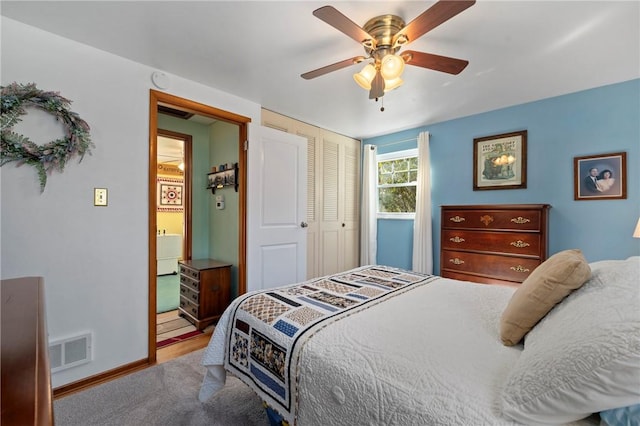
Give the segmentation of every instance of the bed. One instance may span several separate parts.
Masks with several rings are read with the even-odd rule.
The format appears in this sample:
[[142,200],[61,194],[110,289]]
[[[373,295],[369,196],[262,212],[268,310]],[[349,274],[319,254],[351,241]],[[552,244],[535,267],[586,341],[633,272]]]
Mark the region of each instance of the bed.
[[547,258],[518,289],[466,282],[377,265],[370,265],[293,285],[246,294],[237,298],[224,312],[201,361],[207,370],[198,396],[204,402],[223,387],[227,372],[240,378],[258,394],[271,410],[291,425],[338,424],[392,425],[522,424],[599,424],[600,416],[624,419],[637,413],[640,392],[640,257],[587,264],[579,250],[568,250]]

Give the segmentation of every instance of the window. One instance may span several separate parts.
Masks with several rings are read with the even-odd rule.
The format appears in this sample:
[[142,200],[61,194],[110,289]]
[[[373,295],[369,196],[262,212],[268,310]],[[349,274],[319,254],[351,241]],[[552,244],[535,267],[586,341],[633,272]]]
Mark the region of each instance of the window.
[[377,155],[377,171],[378,181],[377,185],[378,201],[378,208],[377,212],[379,218],[394,218],[413,219],[415,215],[417,178],[418,170],[418,149],[412,149],[392,153]]

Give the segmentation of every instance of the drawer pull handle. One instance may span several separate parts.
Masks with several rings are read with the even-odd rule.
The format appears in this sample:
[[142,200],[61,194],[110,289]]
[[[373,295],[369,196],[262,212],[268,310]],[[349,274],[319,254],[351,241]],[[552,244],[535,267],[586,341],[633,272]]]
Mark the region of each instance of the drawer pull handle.
[[520,240],[509,243],[511,244],[511,245],[518,248],[522,248],[530,246],[530,244]]
[[465,241],[465,239],[457,236],[450,238],[450,241],[456,243],[466,242]]
[[488,215],[485,215],[480,217],[480,221],[486,225],[484,226],[487,226],[492,222],[494,221],[493,217]]
[[212,285],[210,289],[212,292],[216,292],[220,290],[220,285]]
[[450,262],[456,265],[460,265],[465,263],[464,261],[458,258],[454,258],[449,260]]
[[510,219],[512,220],[510,221],[513,222],[517,224],[524,224],[530,222],[531,222],[530,219],[519,216],[519,217]]
[[457,215],[455,216],[450,218],[449,220],[454,222],[459,223],[465,221],[465,218]]
[[525,273],[531,271],[527,268],[525,268],[520,265],[516,266],[518,267],[510,267],[510,269],[516,272],[518,272]]

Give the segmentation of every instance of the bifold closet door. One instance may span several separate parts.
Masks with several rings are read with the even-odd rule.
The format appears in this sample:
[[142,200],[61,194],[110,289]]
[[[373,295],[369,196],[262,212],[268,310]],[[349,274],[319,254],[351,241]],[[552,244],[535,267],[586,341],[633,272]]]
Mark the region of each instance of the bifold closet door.
[[322,183],[321,202],[320,238],[321,252],[321,275],[331,274],[356,267],[359,263],[359,215],[360,193],[359,189],[360,175],[360,142],[346,137],[329,132],[321,132],[322,139],[321,144]]

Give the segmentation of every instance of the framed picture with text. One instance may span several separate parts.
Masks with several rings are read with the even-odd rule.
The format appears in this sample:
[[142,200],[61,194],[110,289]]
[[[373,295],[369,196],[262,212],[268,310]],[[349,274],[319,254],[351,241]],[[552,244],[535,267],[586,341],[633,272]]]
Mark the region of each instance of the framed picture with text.
[[473,190],[521,189],[526,188],[526,164],[527,130],[478,138],[474,138],[473,165]]

